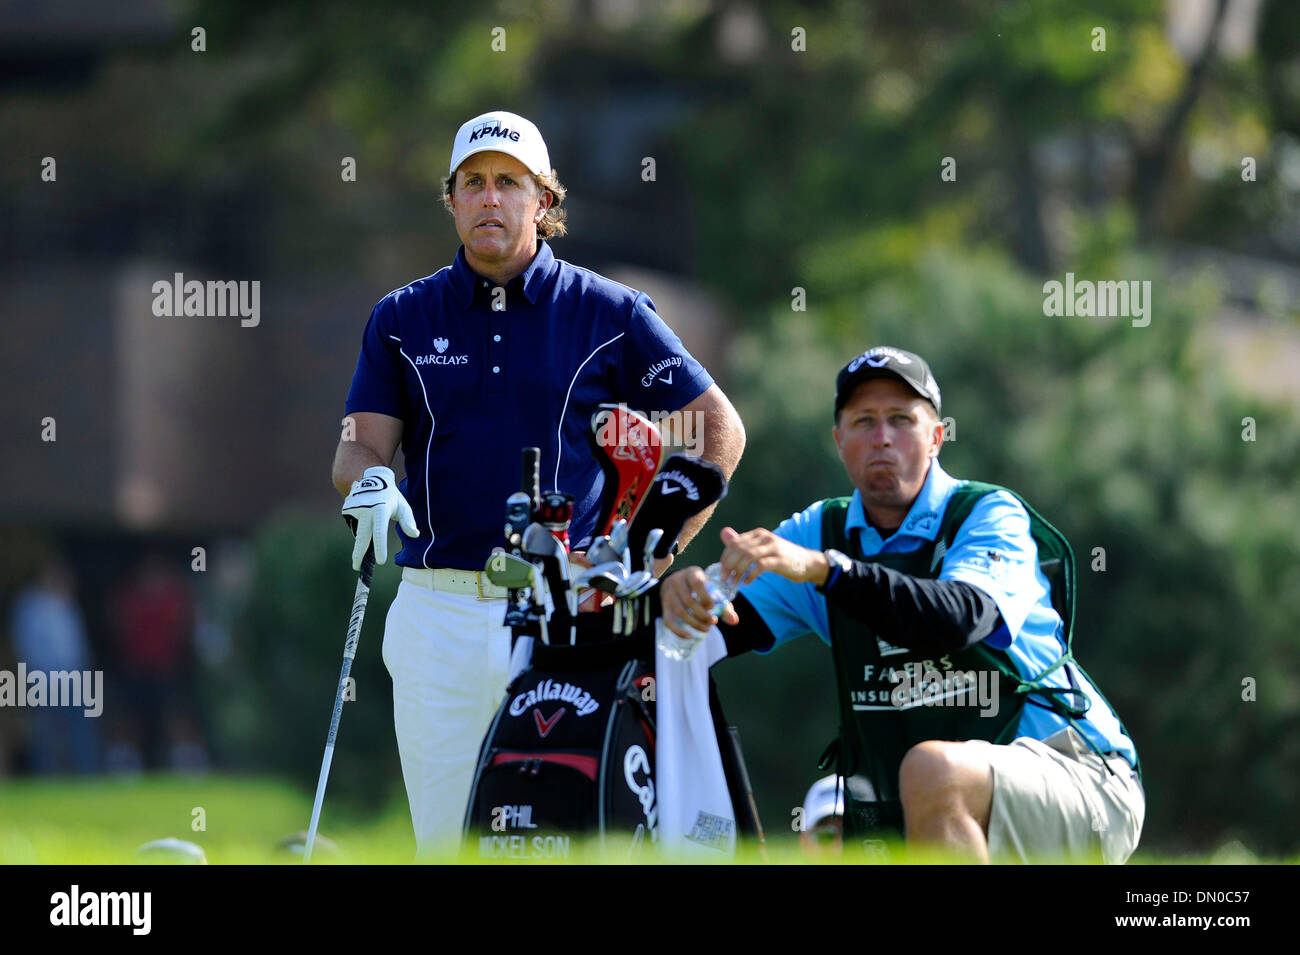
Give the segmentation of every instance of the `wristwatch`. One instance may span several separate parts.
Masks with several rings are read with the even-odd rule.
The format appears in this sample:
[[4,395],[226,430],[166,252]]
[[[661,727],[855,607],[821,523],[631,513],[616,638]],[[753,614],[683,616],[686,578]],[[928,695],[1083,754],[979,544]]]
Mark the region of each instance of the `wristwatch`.
[[828,575],[824,583],[816,588],[819,593],[826,594],[837,578],[843,573],[847,573],[851,571],[853,563],[852,559],[834,548],[823,551],[830,568]]

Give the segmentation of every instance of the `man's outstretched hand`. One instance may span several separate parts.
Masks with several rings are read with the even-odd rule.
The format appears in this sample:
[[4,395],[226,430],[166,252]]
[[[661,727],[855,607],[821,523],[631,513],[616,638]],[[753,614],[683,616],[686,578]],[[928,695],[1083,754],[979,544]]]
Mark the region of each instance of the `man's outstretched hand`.
[[[824,583],[829,573],[829,566],[823,553],[796,545],[761,527],[739,534],[732,527],[724,527],[720,534],[724,548],[719,561],[724,578],[736,585],[749,584],[763,573],[771,571],[796,582]],[[701,567],[692,566],[666,577],[660,587],[663,623],[682,638],[698,638],[701,632],[721,622],[736,626],[740,619],[731,603],[716,608],[707,592],[707,579]]]
[[829,566],[823,553],[799,546],[764,528],[756,528],[739,534],[732,527],[724,527],[720,535],[725,548],[719,560],[725,578],[742,585],[750,583],[763,573],[770,571],[798,583],[810,582],[819,585],[825,582],[829,572]]

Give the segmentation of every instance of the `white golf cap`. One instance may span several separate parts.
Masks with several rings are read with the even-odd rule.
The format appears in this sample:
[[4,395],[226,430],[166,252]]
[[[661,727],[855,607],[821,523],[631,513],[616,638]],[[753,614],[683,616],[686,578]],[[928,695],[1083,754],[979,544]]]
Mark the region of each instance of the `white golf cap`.
[[824,819],[836,815],[843,815],[844,809],[843,785],[837,775],[830,775],[819,780],[811,786],[805,798],[803,809],[803,824],[805,830],[810,830]]
[[496,151],[514,156],[535,174],[546,175],[552,172],[547,148],[537,127],[527,119],[508,111],[490,111],[472,119],[461,126],[455,137],[448,174],[453,175],[466,158],[479,152]]

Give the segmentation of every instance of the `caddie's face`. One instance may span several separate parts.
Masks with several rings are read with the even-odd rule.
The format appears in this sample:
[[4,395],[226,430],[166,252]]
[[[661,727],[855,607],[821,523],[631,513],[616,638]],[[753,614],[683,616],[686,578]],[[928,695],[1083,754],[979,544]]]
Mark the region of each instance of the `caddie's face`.
[[873,510],[902,520],[924,484],[931,459],[937,456],[942,444],[943,428],[932,405],[896,378],[876,378],[858,385],[841,411],[833,435],[839,454],[854,485],[862,494],[864,504],[874,519]]
[[536,252],[536,226],[553,200],[551,194],[537,189],[534,179],[523,163],[514,157],[500,152],[482,152],[468,157],[457,170],[451,202],[457,230],[470,265],[482,274],[494,275],[518,263],[520,273]]

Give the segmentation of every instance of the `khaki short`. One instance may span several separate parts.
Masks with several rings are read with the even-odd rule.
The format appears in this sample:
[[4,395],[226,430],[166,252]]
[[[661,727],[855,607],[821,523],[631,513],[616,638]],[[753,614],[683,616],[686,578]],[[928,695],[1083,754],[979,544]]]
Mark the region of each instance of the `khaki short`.
[[1022,736],[1007,746],[972,740],[968,744],[983,747],[994,773],[994,790],[988,833],[991,862],[1085,862],[1124,863],[1137,846],[1145,815],[1145,796],[1135,769],[1120,755],[1106,759],[1115,775],[1108,774],[1100,758],[1070,726],[1042,741]]

